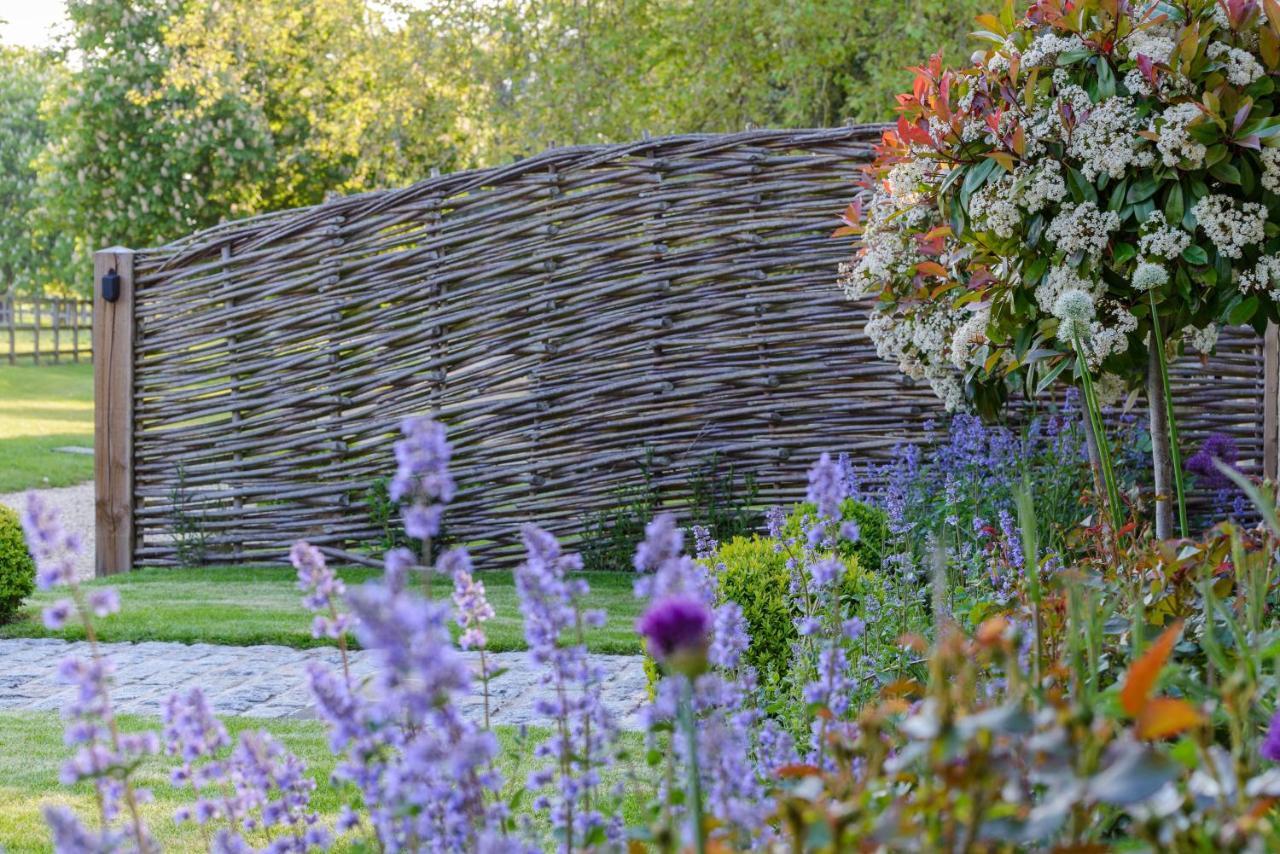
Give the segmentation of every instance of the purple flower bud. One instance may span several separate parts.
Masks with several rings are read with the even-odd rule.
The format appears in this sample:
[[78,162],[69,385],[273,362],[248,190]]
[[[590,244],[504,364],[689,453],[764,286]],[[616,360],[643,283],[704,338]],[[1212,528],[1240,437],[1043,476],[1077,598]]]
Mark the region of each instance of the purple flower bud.
[[637,623],[637,630],[646,638],[648,651],[659,662],[687,674],[695,674],[704,668],[712,620],[712,614],[701,600],[685,595],[673,595],[653,603]]
[[1261,756],[1274,762],[1280,762],[1280,709],[1277,709],[1271,719],[1268,730],[1260,749]]
[[50,606],[44,609],[42,615],[44,625],[47,629],[57,631],[63,627],[74,611],[74,603],[68,599],[60,599]]

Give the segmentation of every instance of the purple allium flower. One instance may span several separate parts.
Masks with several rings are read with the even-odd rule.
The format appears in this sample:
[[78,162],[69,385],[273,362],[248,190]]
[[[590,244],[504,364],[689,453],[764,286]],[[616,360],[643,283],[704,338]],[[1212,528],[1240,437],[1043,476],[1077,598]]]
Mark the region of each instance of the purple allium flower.
[[654,602],[637,622],[637,631],[645,637],[648,651],[656,660],[683,672],[697,672],[705,661],[713,615],[700,599],[683,595],[672,595]]
[[1213,432],[1205,439],[1201,446],[1185,463],[1186,470],[1203,478],[1206,486],[1213,489],[1226,489],[1234,485],[1231,481],[1215,464],[1216,460],[1231,468],[1235,468],[1238,462],[1239,454],[1238,446],[1233,438],[1221,432]]
[[1273,762],[1280,762],[1280,709],[1277,709],[1270,720],[1269,727],[1260,749],[1260,754],[1265,758]]
[[819,459],[811,468],[808,475],[808,485],[807,500],[815,505],[822,522],[834,522],[841,517],[840,505],[847,496],[846,479],[839,465],[831,459],[830,454],[824,452]]

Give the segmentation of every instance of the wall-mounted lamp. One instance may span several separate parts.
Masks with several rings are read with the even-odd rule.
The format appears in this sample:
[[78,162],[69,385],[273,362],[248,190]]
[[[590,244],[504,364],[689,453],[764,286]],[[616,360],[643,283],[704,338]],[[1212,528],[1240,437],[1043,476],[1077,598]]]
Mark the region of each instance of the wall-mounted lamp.
[[115,268],[111,268],[101,279],[102,297],[105,301],[114,303],[119,299],[121,279]]

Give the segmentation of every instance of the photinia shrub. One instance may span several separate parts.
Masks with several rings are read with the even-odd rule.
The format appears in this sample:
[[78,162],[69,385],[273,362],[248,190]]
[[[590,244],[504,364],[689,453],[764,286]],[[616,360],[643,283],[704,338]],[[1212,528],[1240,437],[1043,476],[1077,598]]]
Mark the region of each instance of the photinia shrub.
[[1259,331],[1280,315],[1280,120],[1274,74],[1280,69],[1280,4],[1273,0],[1187,0],[1178,3],[1135,0],[1039,0],[1018,17],[1010,0],[999,14],[979,17],[983,44],[968,67],[944,68],[938,55],[918,70],[912,91],[900,96],[896,128],[886,133],[866,176],[866,192],[846,214],[847,225],[836,234],[861,234],[859,255],[843,269],[843,285],[850,298],[875,301],[866,330],[881,354],[910,376],[928,381],[947,406],[995,413],[1015,386],[1034,395],[1069,370],[1091,374],[1104,403],[1148,379],[1148,340],[1153,330],[1168,346],[1210,351],[1222,324],[1251,324]]

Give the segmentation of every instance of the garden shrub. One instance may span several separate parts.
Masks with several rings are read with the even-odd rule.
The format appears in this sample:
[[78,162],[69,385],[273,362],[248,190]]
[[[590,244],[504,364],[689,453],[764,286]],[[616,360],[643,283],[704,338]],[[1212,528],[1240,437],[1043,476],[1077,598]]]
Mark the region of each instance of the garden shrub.
[[[708,561],[718,580],[721,599],[736,602],[741,608],[747,624],[750,642],[745,659],[767,679],[780,677],[791,667],[792,645],[797,637],[794,607],[790,590],[792,571],[788,566],[789,555],[778,540],[756,535],[751,537],[738,537],[721,545]],[[877,587],[877,578],[861,569],[857,555],[851,555],[844,558],[846,569],[841,598],[855,606]]]
[[19,518],[17,513],[8,507],[0,506],[0,623],[8,621],[34,589],[35,565],[28,551]]
[[[889,536],[888,516],[884,511],[864,502],[849,498],[841,503],[841,522],[853,521],[858,525],[859,536],[856,541],[842,539],[836,547],[843,558],[857,558],[857,564],[863,572],[874,574],[880,572],[885,546]],[[807,528],[817,520],[817,508],[813,503],[805,502],[795,506],[784,525],[783,534],[786,539],[802,537]]]

